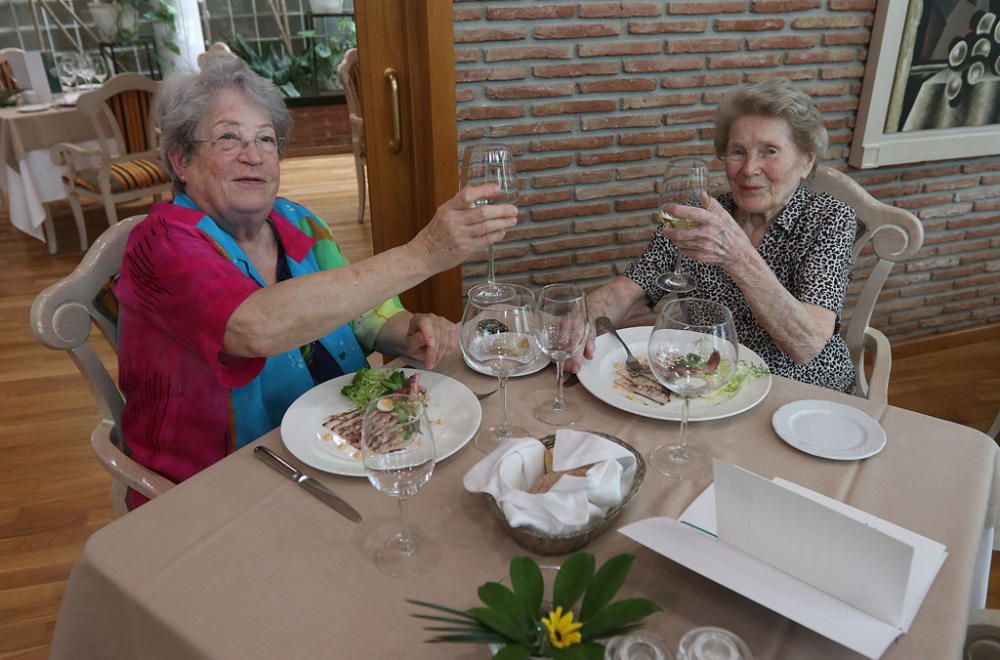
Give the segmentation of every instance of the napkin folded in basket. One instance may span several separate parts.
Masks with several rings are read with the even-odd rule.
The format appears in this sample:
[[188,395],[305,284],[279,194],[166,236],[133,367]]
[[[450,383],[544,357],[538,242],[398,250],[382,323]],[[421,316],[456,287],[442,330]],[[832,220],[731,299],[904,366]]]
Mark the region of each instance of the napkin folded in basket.
[[609,509],[620,503],[632,485],[636,470],[635,456],[624,447],[596,434],[561,428],[556,432],[552,460],[552,471],[561,472],[591,465],[584,476],[562,475],[546,493],[528,493],[545,471],[545,446],[541,441],[529,437],[508,439],[473,467],[464,477],[464,487],[471,492],[484,492],[493,496],[511,527],[528,526],[542,533],[559,536],[571,534],[604,517]]

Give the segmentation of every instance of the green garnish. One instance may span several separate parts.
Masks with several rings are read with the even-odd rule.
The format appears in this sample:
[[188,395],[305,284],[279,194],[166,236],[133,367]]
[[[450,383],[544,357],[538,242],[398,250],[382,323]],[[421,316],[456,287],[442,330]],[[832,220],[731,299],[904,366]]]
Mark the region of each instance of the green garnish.
[[399,369],[377,369],[363,368],[356,372],[350,384],[342,388],[342,394],[347,397],[359,407],[363,409],[373,400],[393,393],[404,386],[407,380],[405,374]]

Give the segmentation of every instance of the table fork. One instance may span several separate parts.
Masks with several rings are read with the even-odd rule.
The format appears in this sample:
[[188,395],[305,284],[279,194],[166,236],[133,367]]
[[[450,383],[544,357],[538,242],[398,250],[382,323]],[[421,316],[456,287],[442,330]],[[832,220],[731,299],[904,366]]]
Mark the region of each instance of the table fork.
[[643,376],[655,380],[650,369],[642,364],[631,352],[627,344],[617,332],[614,325],[608,317],[602,316],[595,319],[595,326],[599,332],[603,331],[611,334],[620,342],[626,353],[626,368],[633,376]]

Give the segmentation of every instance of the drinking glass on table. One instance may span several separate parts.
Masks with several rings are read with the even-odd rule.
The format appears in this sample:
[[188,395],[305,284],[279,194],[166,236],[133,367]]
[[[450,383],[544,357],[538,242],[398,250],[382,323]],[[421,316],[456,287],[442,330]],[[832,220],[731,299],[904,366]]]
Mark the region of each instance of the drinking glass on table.
[[85,53],[78,54],[77,71],[77,76],[79,83],[79,87],[86,89],[94,86],[94,79],[95,75],[94,66],[91,57]]
[[[697,226],[696,222],[682,216],[684,206],[702,207],[702,195],[709,193],[709,172],[707,162],[697,158],[681,158],[670,161],[661,182],[658,204],[658,218],[662,224],[675,229],[685,229]],[[691,276],[680,272],[679,267],[681,255],[678,250],[674,271],[660,274],[656,281],[658,286],[670,292],[681,293],[693,291],[699,283]]]
[[679,444],[657,446],[650,455],[650,462],[654,468],[670,478],[691,479],[706,475],[710,468],[707,454],[702,450],[689,446],[686,439],[691,398],[710,394],[728,382],[735,371],[738,358],[738,341],[731,313],[726,307],[713,301],[691,298],[672,300],[659,313],[648,343],[648,358],[650,367],[656,379],[673,393],[683,397]]
[[[493,197],[476,200],[471,206],[478,206],[488,204],[516,204],[518,192],[517,176],[510,149],[506,145],[491,143],[466,146],[464,152],[461,173],[461,186],[475,186],[493,183],[499,186],[501,192]],[[503,297],[503,286],[496,283],[494,259],[494,247],[492,242],[488,249],[489,267],[487,285],[479,290],[478,296]]]
[[89,59],[92,78],[98,85],[103,84],[109,75],[107,65],[102,55],[98,54],[92,54]]
[[78,72],[79,59],[75,53],[60,53],[56,59],[56,72],[62,85],[64,92],[69,91],[76,85]]
[[534,408],[534,415],[539,421],[557,426],[568,426],[580,420],[583,415],[583,408],[578,404],[565,401],[563,397],[563,368],[565,360],[578,354],[583,350],[588,334],[589,325],[585,292],[575,285],[559,283],[543,287],[537,296],[535,333],[539,349],[555,362],[557,386],[556,399],[543,401]]
[[366,408],[362,422],[362,461],[368,479],[376,489],[399,499],[401,531],[389,538],[375,553],[375,564],[380,571],[394,577],[411,577],[428,573],[440,560],[440,547],[429,537],[410,525],[407,514],[407,498],[415,494],[430,478],[433,472],[436,454],[432,429],[423,403],[418,394],[393,394],[375,399]]
[[503,403],[503,416],[501,424],[481,429],[475,440],[475,446],[484,453],[489,453],[508,437],[526,435],[524,429],[510,425],[507,404],[507,382],[509,377],[524,373],[537,357],[538,349],[534,334],[535,319],[534,312],[535,301],[532,292],[524,286],[502,283],[505,293],[500,299],[489,294],[482,295],[482,289],[492,286],[488,283],[477,286],[470,290],[461,323],[460,342],[465,357],[471,364],[497,376]]

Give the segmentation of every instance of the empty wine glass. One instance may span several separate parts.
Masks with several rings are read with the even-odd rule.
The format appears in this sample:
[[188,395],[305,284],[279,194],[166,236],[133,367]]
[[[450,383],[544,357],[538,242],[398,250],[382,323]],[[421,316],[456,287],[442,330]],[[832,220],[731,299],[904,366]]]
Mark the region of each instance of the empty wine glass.
[[738,342],[731,313],[726,307],[713,301],[691,298],[670,301],[659,314],[648,342],[649,364],[658,381],[672,392],[683,397],[679,444],[657,446],[650,455],[650,461],[657,470],[669,477],[681,479],[693,479],[707,474],[709,466],[706,453],[687,444],[686,436],[691,398],[711,393],[728,382],[735,371],[738,358]]
[[583,408],[578,404],[565,401],[563,397],[563,368],[565,360],[582,352],[588,333],[589,324],[585,292],[575,285],[559,283],[543,287],[537,297],[535,334],[540,350],[556,363],[557,390],[555,400],[545,400],[534,408],[534,415],[539,421],[557,426],[567,426],[579,421],[583,415]]
[[98,54],[93,54],[90,58],[90,63],[92,78],[98,84],[103,84],[109,75],[107,65],[102,55]]
[[[488,204],[516,204],[518,192],[517,176],[510,149],[506,145],[492,143],[471,145],[467,146],[464,151],[461,173],[461,186],[475,186],[493,183],[499,185],[500,193],[492,197],[479,199],[473,202],[471,206],[478,206]],[[489,286],[481,289],[477,295],[499,297],[504,295],[502,286],[496,283],[494,259],[494,246],[489,244],[489,267],[487,283]]]
[[[709,194],[709,172],[707,163],[703,160],[696,158],[673,159],[668,165],[661,183],[658,204],[658,216],[661,223],[671,228],[682,229],[695,227],[698,223],[677,215],[675,205],[681,205],[702,207],[702,194]],[[679,267],[681,255],[678,250],[673,272],[660,273],[656,281],[658,286],[668,291],[678,293],[690,292],[697,288],[697,281],[691,276],[680,272]]]
[[90,88],[94,86],[95,71],[91,57],[85,53],[79,53],[77,60],[77,77],[80,84],[78,86],[84,89]]
[[406,505],[408,497],[414,495],[432,476],[435,460],[435,450],[432,429],[423,403],[417,394],[394,394],[372,400],[366,409],[362,422],[362,461],[368,479],[376,489],[399,499],[401,531],[390,537],[375,553],[375,564],[380,571],[394,577],[413,577],[430,571],[440,560],[440,548],[438,544],[409,523]]
[[489,453],[508,437],[526,435],[524,430],[509,424],[507,401],[507,382],[510,376],[521,374],[530,368],[539,351],[534,335],[534,296],[530,290],[520,285],[503,284],[505,292],[502,298],[482,293],[481,289],[493,286],[488,283],[477,286],[470,290],[461,323],[460,342],[465,357],[471,364],[497,376],[503,402],[503,418],[501,424],[481,429],[475,440],[475,446],[484,453]]
[[77,79],[79,61],[75,53],[62,53],[57,56],[56,63],[56,72],[62,85],[64,91],[70,90],[75,86]]

